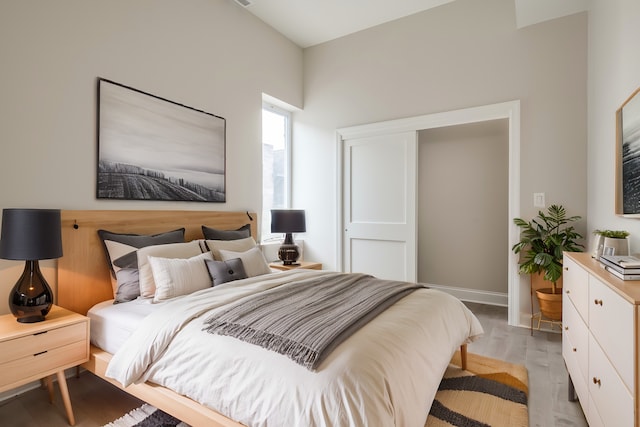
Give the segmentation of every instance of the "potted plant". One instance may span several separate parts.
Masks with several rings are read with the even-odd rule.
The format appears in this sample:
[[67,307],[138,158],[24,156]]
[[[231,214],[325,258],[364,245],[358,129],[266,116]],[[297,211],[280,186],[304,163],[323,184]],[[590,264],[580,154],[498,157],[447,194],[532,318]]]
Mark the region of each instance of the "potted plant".
[[521,229],[520,241],[512,247],[513,252],[522,256],[519,265],[519,272],[523,274],[530,274],[533,280],[538,276],[550,283],[550,287],[537,289],[536,293],[542,314],[552,320],[562,320],[562,297],[558,283],[562,277],[563,251],[576,252],[581,252],[584,246],[576,241],[582,237],[571,224],[582,218],[578,216],[567,217],[565,209],[562,205],[551,205],[546,212],[539,211],[537,217],[528,222],[516,217],[513,222]]
[[596,237],[594,252],[594,256],[597,260],[603,253],[606,247],[608,252],[613,251],[613,255],[630,255],[630,243],[628,237],[630,233],[624,230],[600,230],[598,229],[593,232]]

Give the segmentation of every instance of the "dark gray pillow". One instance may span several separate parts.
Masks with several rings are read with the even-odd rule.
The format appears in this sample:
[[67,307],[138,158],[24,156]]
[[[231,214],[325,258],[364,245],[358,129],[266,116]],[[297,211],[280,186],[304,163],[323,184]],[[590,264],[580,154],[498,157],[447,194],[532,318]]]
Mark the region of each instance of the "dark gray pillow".
[[[104,230],[97,231],[103,245],[108,265],[113,276],[116,277],[115,271],[112,265],[115,265],[120,268],[137,268],[137,261],[136,250],[143,247],[162,244],[175,243],[180,243],[184,242],[184,238],[185,228],[175,230],[152,235],[145,235],[116,233]],[[117,261],[113,259],[104,241],[112,241],[130,246],[132,250],[125,255],[118,256]]]
[[138,268],[137,255],[137,251],[135,250],[125,255],[120,257],[113,261],[112,265],[121,268],[131,268],[136,269]]
[[209,227],[202,225],[202,231],[203,235],[206,240],[223,240],[227,241],[232,240],[237,240],[249,237],[251,237],[251,224],[247,224],[235,230],[221,230]]
[[[148,246],[175,243],[183,243],[185,230],[186,229],[182,228],[177,230],[151,235],[125,234],[112,232],[104,230],[98,230],[97,232],[101,240],[107,261],[111,273],[116,282],[114,285],[114,303],[118,303],[130,301],[137,298],[140,294],[137,255],[137,249]],[[108,245],[111,245],[113,253],[110,253]],[[115,242],[121,245],[114,245],[107,242]]]
[[214,286],[231,281],[248,278],[247,277],[241,258],[235,258],[226,261],[204,260],[213,282]]
[[136,268],[122,268],[116,274],[117,284],[117,288],[114,301],[114,304],[135,300],[140,295],[139,276],[139,270]]

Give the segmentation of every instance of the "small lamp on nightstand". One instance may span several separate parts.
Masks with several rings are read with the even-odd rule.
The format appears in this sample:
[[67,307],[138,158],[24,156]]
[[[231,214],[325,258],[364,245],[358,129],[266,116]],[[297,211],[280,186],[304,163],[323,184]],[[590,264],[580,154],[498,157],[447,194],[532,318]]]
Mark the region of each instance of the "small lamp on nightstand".
[[271,210],[271,233],[285,233],[285,239],[278,252],[279,259],[286,265],[292,265],[297,261],[300,255],[298,246],[293,241],[292,233],[301,232],[306,232],[305,210],[281,210]]
[[62,256],[61,221],[60,210],[50,209],[3,209],[2,218],[2,228],[0,240],[0,258],[11,260],[25,260],[25,268],[20,278],[9,294],[9,306],[17,321],[23,323],[31,323],[43,321],[50,310],[53,303],[53,293],[41,272],[39,266],[39,260],[58,258]]

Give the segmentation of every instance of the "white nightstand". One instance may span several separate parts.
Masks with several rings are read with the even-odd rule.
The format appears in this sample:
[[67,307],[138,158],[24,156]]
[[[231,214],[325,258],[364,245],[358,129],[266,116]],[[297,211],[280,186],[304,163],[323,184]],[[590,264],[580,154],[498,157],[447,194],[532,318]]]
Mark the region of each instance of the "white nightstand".
[[69,424],[74,425],[75,421],[69,396],[64,370],[81,364],[89,360],[89,318],[54,305],[44,321],[35,323],[19,323],[12,314],[0,316],[0,392],[11,389],[30,382],[45,378],[51,397],[53,393],[50,376],[56,373]]

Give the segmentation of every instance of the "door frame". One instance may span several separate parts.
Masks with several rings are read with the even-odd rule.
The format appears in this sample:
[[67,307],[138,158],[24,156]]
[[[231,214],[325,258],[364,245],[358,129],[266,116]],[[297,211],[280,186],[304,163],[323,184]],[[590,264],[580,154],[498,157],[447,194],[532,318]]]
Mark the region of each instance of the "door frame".
[[508,216],[509,220],[508,229],[509,246],[505,250],[505,254],[508,258],[508,325],[521,326],[521,311],[520,290],[527,285],[525,280],[519,276],[517,265],[517,257],[510,248],[519,241],[519,231],[511,219],[520,216],[520,100],[499,103],[387,121],[373,123],[336,129],[337,157],[337,184],[336,217],[337,227],[336,264],[340,272],[344,268],[343,258],[344,229],[343,210],[343,174],[344,170],[343,159],[343,141],[355,138],[367,137],[404,132],[415,131],[501,119],[508,119],[509,141],[508,145],[509,155]]

